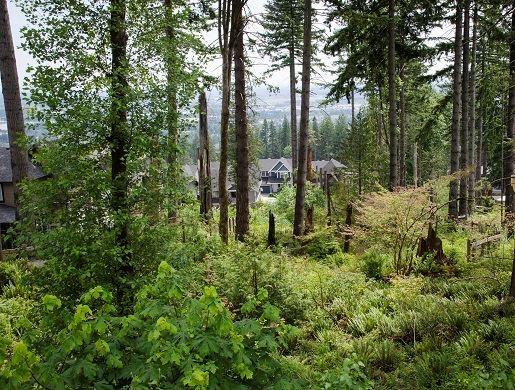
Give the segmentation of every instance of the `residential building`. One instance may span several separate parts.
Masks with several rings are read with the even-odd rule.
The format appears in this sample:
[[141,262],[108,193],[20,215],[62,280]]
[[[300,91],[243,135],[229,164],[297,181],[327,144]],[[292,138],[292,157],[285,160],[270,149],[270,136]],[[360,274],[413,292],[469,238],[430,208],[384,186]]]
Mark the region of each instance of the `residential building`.
[[[261,197],[266,197],[278,192],[282,186],[289,184],[293,184],[293,179],[292,160],[287,158],[279,158],[275,159],[259,159],[255,168],[251,170],[251,188],[249,192],[249,199],[252,204],[259,201]],[[346,166],[334,159],[328,160],[313,161],[312,166],[313,172],[318,182],[318,176],[328,174],[337,179],[340,172],[346,169]],[[218,203],[219,197],[218,183],[219,161],[210,162],[211,172],[211,180],[213,203]],[[198,196],[198,169],[196,165],[184,165],[184,174],[189,179],[188,184],[191,190],[195,191]],[[229,173],[226,187],[229,193],[231,202],[235,202],[236,196],[236,186],[232,179],[232,175]]]
[[[14,187],[12,174],[10,149],[7,147],[0,147],[0,232],[5,233],[9,227],[15,220],[16,208],[17,206],[14,200]],[[33,163],[29,162],[29,166],[28,177],[31,179],[36,179],[44,177],[43,172],[36,166]]]

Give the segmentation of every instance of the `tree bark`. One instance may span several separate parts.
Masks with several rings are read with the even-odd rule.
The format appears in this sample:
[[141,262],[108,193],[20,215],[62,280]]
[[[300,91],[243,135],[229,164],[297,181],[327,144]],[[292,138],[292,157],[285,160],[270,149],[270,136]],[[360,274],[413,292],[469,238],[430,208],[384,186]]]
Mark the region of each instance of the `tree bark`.
[[231,88],[231,80],[232,58],[234,43],[234,23],[233,21],[236,10],[231,9],[232,0],[219,0],[218,26],[219,34],[219,44],[222,57],[222,96],[221,119],[220,160],[218,186],[220,210],[219,233],[223,242],[227,245],[229,236],[228,221],[228,211],[229,201],[226,184],[227,180],[228,160],[228,132],[230,112],[229,112]]
[[234,51],[235,75],[235,113],[236,157],[237,161],[236,168],[236,227],[235,231],[236,237],[239,241],[243,241],[248,233],[249,229],[249,158],[248,135],[248,129],[246,109],[245,71],[244,52],[244,31],[243,8],[241,0],[234,0],[234,7],[240,12],[236,15],[235,22],[235,30],[236,37]]
[[291,138],[292,160],[292,170],[294,175],[296,174],[298,162],[297,120],[296,97],[296,86],[295,51],[293,42],[290,51],[290,117]]
[[[361,130],[358,135],[358,194],[361,195],[363,190],[362,164],[362,159],[363,149],[362,151],[363,144],[362,139],[362,135]],[[354,83],[351,90],[351,134],[355,135],[355,88]]]
[[389,157],[390,161],[389,164],[390,168],[389,177],[389,188],[391,192],[398,186],[397,163],[397,127],[396,92],[396,56],[395,39],[396,35],[395,20],[395,0],[389,0],[389,32],[388,63],[389,103]]
[[509,99],[508,104],[508,122],[506,135],[507,139],[507,147],[505,151],[504,162],[504,171],[503,175],[505,181],[504,185],[505,191],[505,207],[506,217],[511,216],[515,210],[514,202],[515,198],[513,189],[511,185],[511,175],[513,175],[514,161],[513,153],[514,149],[513,145],[515,134],[515,12],[512,12],[512,19],[510,39],[510,62],[509,66],[510,76]]
[[415,141],[413,145],[413,183],[415,188],[419,187],[418,186],[418,143]]
[[[173,16],[172,0],[164,0],[165,14],[166,21],[165,24],[165,34],[167,45],[165,49],[166,79],[167,112],[166,115],[166,126],[168,135],[167,144],[168,142],[167,159],[167,180],[166,187],[172,186],[180,172],[178,164],[178,115],[176,81],[176,70],[177,66],[175,58],[176,53],[175,46],[175,33],[172,20]],[[168,195],[168,202],[167,211],[169,220],[175,220],[177,211],[177,201],[172,195]]]
[[[479,113],[477,127],[476,169],[475,176],[476,181],[480,181],[482,176],[483,154],[483,142],[484,120],[484,88],[485,90],[484,83],[480,83],[479,100]],[[486,48],[482,39],[481,40],[481,79],[483,79],[485,74],[485,55],[486,57],[485,48]]]
[[206,93],[202,92],[199,98],[199,150],[198,154],[199,174],[199,185],[200,207],[200,212],[206,221],[208,220],[210,216],[212,197],[211,186],[210,165],[209,144]]
[[[469,113],[468,136],[469,169],[476,166],[476,154],[475,150],[476,130],[476,72],[477,50],[477,19],[478,13],[477,4],[474,6],[473,17],[472,48],[471,55],[471,64],[469,82]],[[473,213],[475,206],[475,169],[468,175],[468,207],[469,215]]]
[[[454,45],[453,89],[452,129],[451,130],[451,150],[450,173],[453,174],[459,171],[460,143],[460,123],[461,119],[460,115],[461,109],[461,77],[462,55],[462,30],[463,8],[463,0],[456,0],[455,40]],[[450,183],[449,198],[449,203],[448,214],[450,218],[457,219],[458,215],[458,201],[459,183],[457,179],[453,179]]]
[[399,184],[402,188],[406,186],[406,152],[407,122],[405,104],[405,85],[404,64],[402,64],[400,71],[400,75],[401,85],[399,102],[400,114],[400,123],[399,146]]
[[[23,147],[24,129],[24,120],[16,62],[14,47],[10,26],[10,22],[6,0],[0,0],[0,71],[3,97],[4,101],[7,124],[8,137],[10,149],[11,164],[14,188],[14,203],[19,206],[20,182],[28,176],[28,157],[26,149]],[[16,219],[20,218],[18,206],[16,209]]]
[[269,217],[268,232],[267,243],[267,247],[272,247],[276,245],[275,223],[275,218],[271,210],[269,210]]
[[463,47],[463,62],[461,107],[462,111],[460,134],[460,170],[463,172],[460,180],[459,203],[459,215],[468,215],[468,203],[467,199],[468,195],[468,176],[463,173],[468,169],[469,163],[468,143],[469,123],[469,54],[470,50],[469,46],[470,14],[470,0],[465,0],[464,5]]
[[301,104],[300,132],[299,147],[297,184],[296,193],[294,222],[293,233],[294,237],[303,235],[304,214],[305,200],[305,191],[307,168],[307,158],[309,138],[309,119],[310,97],[310,82],[311,60],[311,28],[312,24],[311,15],[312,11],[311,4],[311,0],[304,0],[304,17],[303,46],[303,60],[302,81]]
[[129,138],[127,114],[128,100],[128,75],[127,52],[126,7],[125,0],[111,0],[110,39],[112,54],[111,85],[111,111],[110,115],[111,129],[110,141],[111,155],[112,203],[117,244],[121,251],[122,257],[121,273],[125,276],[129,276],[133,274],[128,245],[129,215],[128,198],[128,184],[127,161],[129,145]]

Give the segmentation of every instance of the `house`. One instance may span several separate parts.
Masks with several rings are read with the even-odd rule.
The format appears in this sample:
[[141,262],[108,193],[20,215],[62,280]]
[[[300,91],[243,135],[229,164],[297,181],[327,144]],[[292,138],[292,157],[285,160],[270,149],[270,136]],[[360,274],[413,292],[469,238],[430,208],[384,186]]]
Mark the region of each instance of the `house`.
[[[211,190],[212,194],[212,204],[219,204],[219,169],[220,165],[219,161],[212,161],[210,164]],[[196,193],[197,197],[199,196],[198,190],[199,182],[198,169],[197,165],[192,164],[188,164],[183,166],[183,170],[188,182],[188,188]],[[256,203],[260,197],[260,189],[261,181],[259,175],[253,170],[251,170],[249,185],[249,203]],[[229,201],[233,204],[236,200],[236,184],[233,179],[234,175],[229,172],[226,182],[226,187],[229,194]]]
[[261,179],[260,192],[265,195],[272,194],[278,192],[282,185],[287,184],[291,184],[293,179],[292,160],[285,158],[281,158],[277,159],[260,159],[258,163]]
[[[262,196],[266,197],[279,191],[282,186],[286,184],[293,184],[292,159],[280,158],[259,159],[257,163],[257,172],[251,168],[251,175],[249,195],[249,199],[251,203],[257,202]],[[335,159],[312,161],[313,176],[317,177],[316,173],[328,174],[336,179],[339,172],[347,167]],[[198,169],[196,165],[185,165],[183,169],[186,177],[189,178],[188,183],[189,188],[198,194]],[[218,180],[219,164],[218,160],[210,163],[211,172],[212,192],[213,203],[218,203],[219,199]],[[231,180],[232,175],[229,173],[226,185],[229,193],[231,202],[235,202],[236,196],[236,184]]]
[[[10,149],[7,147],[0,147],[0,233],[5,233],[11,224],[15,221],[16,209],[16,205],[14,199],[14,187],[12,174]],[[41,170],[29,161],[28,176],[31,179],[38,179],[45,176]]]

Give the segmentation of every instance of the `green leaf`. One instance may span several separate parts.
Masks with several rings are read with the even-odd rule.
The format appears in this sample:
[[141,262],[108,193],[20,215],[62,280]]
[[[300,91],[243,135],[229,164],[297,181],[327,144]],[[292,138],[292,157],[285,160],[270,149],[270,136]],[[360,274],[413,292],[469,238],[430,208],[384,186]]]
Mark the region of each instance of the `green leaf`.
[[56,308],[60,308],[61,306],[61,300],[56,297],[57,296],[51,295],[45,295],[43,298],[43,303],[48,311],[52,311]]

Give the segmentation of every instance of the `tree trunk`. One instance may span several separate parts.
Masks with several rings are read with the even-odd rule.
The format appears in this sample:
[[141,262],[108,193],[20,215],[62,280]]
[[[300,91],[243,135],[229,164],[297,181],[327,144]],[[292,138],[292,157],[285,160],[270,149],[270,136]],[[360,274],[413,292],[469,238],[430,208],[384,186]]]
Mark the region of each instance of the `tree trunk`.
[[415,141],[413,145],[413,183],[415,188],[419,187],[418,186],[418,143]]
[[[485,87],[484,82],[480,84],[479,101],[479,114],[477,127],[477,141],[476,164],[476,168],[475,177],[476,181],[480,181],[482,176],[483,156],[483,142],[484,120],[484,91]],[[484,44],[483,40],[481,40],[481,79],[484,79],[485,71],[485,58],[486,54],[485,51],[486,47]]]
[[464,5],[463,47],[463,70],[462,77],[461,106],[462,112],[460,134],[460,170],[463,172],[460,180],[459,205],[459,215],[468,215],[468,203],[467,199],[468,195],[468,176],[463,173],[468,169],[469,161],[468,145],[469,107],[469,41],[470,19],[470,0],[465,0]]
[[303,233],[306,177],[307,169],[307,158],[309,138],[309,122],[310,88],[311,54],[311,27],[312,23],[311,16],[312,11],[311,6],[311,0],[304,0],[304,18],[303,47],[303,60],[302,81],[301,104],[300,133],[299,145],[297,182],[293,234],[295,236],[301,236]]
[[512,21],[510,39],[510,62],[509,66],[510,76],[509,99],[508,104],[508,121],[506,137],[508,146],[505,151],[504,162],[504,171],[503,175],[505,179],[504,187],[505,189],[505,207],[506,217],[511,216],[515,210],[514,202],[515,198],[513,189],[511,185],[511,175],[513,175],[514,160],[513,155],[513,146],[515,134],[515,12],[512,12]]
[[246,108],[245,72],[244,51],[244,32],[243,7],[240,0],[234,0],[234,8],[240,11],[235,18],[235,30],[236,38],[234,50],[235,76],[235,118],[236,150],[236,229],[235,233],[238,240],[243,241],[248,233],[249,229],[249,161],[248,130]]
[[267,247],[272,247],[276,245],[275,223],[275,218],[271,210],[269,212],[269,223],[268,230]]
[[[358,137],[358,194],[361,195],[363,190],[362,191],[363,186],[362,169],[362,156],[363,152],[362,147],[363,147],[362,142],[362,135],[360,130]],[[351,134],[355,135],[355,89],[354,84],[351,91]]]
[[111,0],[110,39],[112,52],[111,87],[111,108],[110,119],[111,125],[110,146],[111,150],[112,202],[116,235],[116,242],[122,253],[122,260],[121,271],[123,276],[130,276],[133,272],[128,247],[129,210],[128,205],[128,184],[127,161],[129,145],[129,138],[127,114],[128,100],[128,74],[127,53],[126,6],[125,0]]
[[400,75],[401,85],[399,102],[400,108],[400,124],[399,147],[399,184],[402,188],[406,186],[406,149],[407,125],[405,103],[405,90],[404,63],[400,70]]
[[[3,97],[7,122],[7,127],[10,150],[11,164],[14,188],[14,201],[16,205],[19,205],[20,182],[27,177],[28,171],[28,158],[27,153],[22,143],[18,144],[19,140],[23,142],[24,134],[24,120],[14,48],[7,5],[7,0],[0,0],[0,71]],[[19,219],[19,208],[16,208],[16,219]]]
[[[463,0],[456,0],[456,9],[454,55],[453,80],[453,100],[452,119],[451,142],[451,154],[450,173],[453,174],[459,171],[460,143],[460,128],[461,96],[461,77],[462,55],[462,30],[463,8]],[[459,186],[457,179],[453,179],[450,184],[449,197],[449,203],[448,214],[450,218],[457,219],[458,215],[458,202],[457,202]]]
[[[475,139],[476,141],[476,72],[477,50],[477,3],[474,8],[473,17],[472,49],[471,56],[471,65],[469,83],[469,113],[468,136],[469,169],[476,166]],[[475,170],[471,171],[468,177],[468,207],[469,215],[473,213],[475,206]]]
[[207,113],[207,104],[205,92],[201,92],[199,99],[199,150],[198,154],[199,174],[199,184],[200,210],[201,214],[207,222],[210,216],[212,196],[211,187],[209,144]]
[[[167,46],[165,49],[166,79],[167,110],[166,119],[166,125],[168,136],[167,165],[167,180],[166,187],[172,186],[180,172],[177,157],[178,153],[178,107],[177,109],[176,71],[177,65],[175,57],[176,53],[175,46],[175,33],[172,20],[173,16],[172,0],[164,0],[166,22],[165,25],[165,33]],[[173,221],[176,217],[177,209],[177,201],[173,195],[168,195],[168,218]]]
[[222,93],[220,151],[220,160],[218,185],[220,212],[219,229],[219,233],[223,242],[227,244],[229,235],[228,224],[228,210],[229,202],[226,183],[227,181],[228,159],[228,132],[230,112],[229,111],[230,101],[232,58],[234,39],[233,27],[234,28],[233,18],[236,11],[231,9],[232,0],[219,0],[219,12],[218,17],[219,41],[220,49],[222,56]]
[[344,253],[349,253],[350,249],[350,243],[352,236],[349,231],[350,231],[352,223],[353,206],[351,202],[347,205],[346,212],[346,218],[345,225],[346,233],[344,237],[344,250],[343,248]]
[[297,128],[297,120],[296,97],[296,83],[295,56],[294,49],[293,44],[290,50],[290,116],[291,139],[292,161],[292,169],[293,175],[296,175],[298,160]]
[[331,198],[330,179],[330,175],[326,173],[326,180],[325,178],[326,186],[326,196],[327,216],[327,225],[331,227],[332,221],[332,208],[331,210],[332,203]]
[[397,123],[396,100],[396,56],[395,39],[396,35],[395,26],[395,0],[389,0],[389,32],[388,63],[389,103],[389,157],[390,161],[389,164],[390,168],[389,179],[389,188],[392,192],[398,185],[397,166]]

